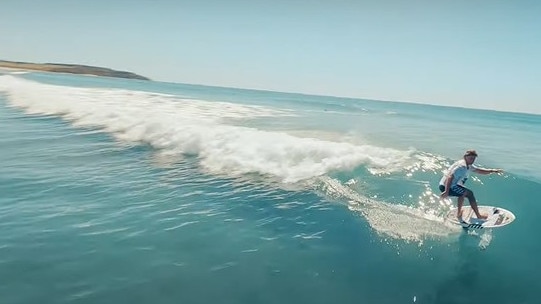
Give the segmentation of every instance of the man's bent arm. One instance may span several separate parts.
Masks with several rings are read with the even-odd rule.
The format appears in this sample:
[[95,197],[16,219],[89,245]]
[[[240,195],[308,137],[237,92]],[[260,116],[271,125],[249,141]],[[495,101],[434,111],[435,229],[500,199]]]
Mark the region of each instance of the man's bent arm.
[[449,194],[450,188],[452,181],[454,178],[454,174],[449,174],[451,175],[448,175],[446,180],[445,183],[445,188],[444,192],[445,194]]

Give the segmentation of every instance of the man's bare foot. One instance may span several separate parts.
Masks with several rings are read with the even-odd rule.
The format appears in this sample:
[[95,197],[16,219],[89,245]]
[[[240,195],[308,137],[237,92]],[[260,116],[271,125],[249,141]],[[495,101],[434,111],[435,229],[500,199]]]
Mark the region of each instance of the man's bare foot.
[[489,217],[487,215],[481,214],[476,216],[478,217],[476,218],[481,219],[486,219]]

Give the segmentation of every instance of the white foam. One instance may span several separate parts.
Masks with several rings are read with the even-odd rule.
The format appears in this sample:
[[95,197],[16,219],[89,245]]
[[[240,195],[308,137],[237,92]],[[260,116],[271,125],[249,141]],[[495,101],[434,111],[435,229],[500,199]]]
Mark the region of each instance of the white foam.
[[167,154],[178,155],[192,154],[199,157],[202,168],[212,173],[236,176],[252,173],[269,176],[285,183],[292,183],[322,175],[335,170],[352,170],[358,166],[364,165],[380,173],[397,171],[412,162],[411,151],[401,151],[364,144],[332,141],[315,138],[298,137],[282,132],[274,132],[240,126],[240,120],[248,118],[294,115],[290,111],[258,106],[250,106],[221,102],[185,99],[170,95],[128,90],[96,88],[80,88],[50,85],[26,80],[9,75],[0,76],[0,92],[5,92],[10,103],[32,114],[58,115],[72,122],[75,126],[98,128],[110,133],[121,141],[147,143]]
[[328,177],[318,177],[319,184],[315,187],[327,196],[334,198],[338,200],[347,202],[349,209],[360,214],[365,217],[370,226],[379,234],[397,239],[421,243],[428,238],[445,238],[453,234],[460,230],[460,226],[447,224],[442,217],[432,214],[421,209],[379,201],[363,196],[335,179]]

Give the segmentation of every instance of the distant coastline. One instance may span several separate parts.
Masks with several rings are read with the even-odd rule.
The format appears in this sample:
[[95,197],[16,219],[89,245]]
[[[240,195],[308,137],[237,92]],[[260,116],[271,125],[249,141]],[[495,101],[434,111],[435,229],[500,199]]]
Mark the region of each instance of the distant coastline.
[[118,71],[107,68],[91,66],[72,64],[44,63],[43,64],[39,63],[17,62],[0,60],[0,68],[5,68],[27,70],[31,70],[51,72],[65,73],[80,74],[100,76],[132,79],[145,80],[150,80],[150,79],[130,72],[122,71]]

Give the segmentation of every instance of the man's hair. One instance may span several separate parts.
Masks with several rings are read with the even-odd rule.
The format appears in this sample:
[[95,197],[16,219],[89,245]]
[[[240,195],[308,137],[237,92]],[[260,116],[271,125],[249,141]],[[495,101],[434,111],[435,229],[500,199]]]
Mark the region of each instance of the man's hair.
[[467,150],[464,154],[464,156],[473,156],[477,157],[478,156],[476,151],[474,150]]

